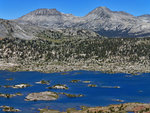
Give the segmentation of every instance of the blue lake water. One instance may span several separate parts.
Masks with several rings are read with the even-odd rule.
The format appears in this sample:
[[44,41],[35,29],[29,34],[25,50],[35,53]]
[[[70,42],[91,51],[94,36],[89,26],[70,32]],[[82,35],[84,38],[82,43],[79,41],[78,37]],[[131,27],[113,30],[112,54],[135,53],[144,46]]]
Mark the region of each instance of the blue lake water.
[[[74,71],[68,72],[64,75],[61,74],[63,73],[52,73],[46,74],[48,73],[32,72],[16,72],[0,71],[0,84],[1,86],[8,85],[14,85],[18,84],[25,83],[33,85],[32,87],[28,87],[23,89],[17,89],[0,87],[0,93],[9,93],[13,94],[14,93],[20,92],[24,95],[22,96],[18,96],[7,99],[7,98],[0,97],[0,106],[3,105],[11,106],[18,109],[23,110],[19,113],[36,113],[38,108],[47,108],[54,109],[62,111],[64,111],[68,108],[75,108],[79,109],[81,105],[82,106],[92,106],[90,107],[99,106],[106,106],[112,104],[118,104],[122,102],[113,101],[116,99],[124,100],[124,103],[131,102],[135,102],[150,103],[150,73],[146,73],[136,76],[129,74],[117,73],[119,74],[108,74],[99,72],[91,71]],[[59,99],[55,101],[38,101],[34,102],[30,101],[24,101],[25,97],[30,93],[37,92],[42,92],[44,91],[65,92],[71,94],[81,94],[85,95],[84,97],[74,98],[69,98],[63,95],[60,95]],[[66,84],[69,88],[68,90],[52,89],[47,89],[46,87],[52,86],[57,84]],[[95,84],[99,87],[88,87],[88,83],[78,82],[80,83],[73,83],[69,82],[72,80],[91,81],[90,85],[91,84]],[[50,85],[37,84],[34,82],[37,82],[41,80],[51,80]],[[105,88],[102,86],[120,86],[120,88]],[[11,81],[7,81],[8,78],[12,78],[15,79]],[[1,109],[0,108],[0,113],[3,113]]]

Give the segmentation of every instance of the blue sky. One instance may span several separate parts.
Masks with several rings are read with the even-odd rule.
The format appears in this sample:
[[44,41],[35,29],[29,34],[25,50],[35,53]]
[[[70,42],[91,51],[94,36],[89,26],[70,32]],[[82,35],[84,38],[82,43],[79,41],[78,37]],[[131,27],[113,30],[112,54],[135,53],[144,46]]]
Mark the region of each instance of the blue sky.
[[59,11],[63,12],[64,13],[70,13],[76,16],[83,16],[87,14],[89,12],[97,7],[101,6],[105,6],[109,8],[114,11],[124,11],[134,15],[137,16],[144,14],[150,14],[150,0],[0,0],[0,18],[7,19],[14,19],[24,15],[30,12],[39,8],[47,8],[52,9],[50,8],[55,8]]

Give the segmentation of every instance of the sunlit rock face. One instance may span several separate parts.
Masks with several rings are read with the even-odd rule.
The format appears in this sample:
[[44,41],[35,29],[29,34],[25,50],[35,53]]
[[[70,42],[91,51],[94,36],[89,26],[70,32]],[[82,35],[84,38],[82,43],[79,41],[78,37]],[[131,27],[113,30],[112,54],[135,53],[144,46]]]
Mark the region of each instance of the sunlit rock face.
[[34,25],[46,28],[57,29],[73,28],[80,29],[86,29],[95,31],[99,33],[100,35],[110,37],[146,37],[150,36],[150,20],[149,15],[139,16],[141,17],[136,17],[132,15],[125,12],[119,11],[112,11],[109,9],[105,7],[98,7],[83,17],[78,17],[74,16],[71,14],[65,14],[60,12],[55,9],[38,9],[27,14],[18,19],[14,20],[24,25]]
[[112,11],[109,9],[105,7],[98,7],[83,17],[77,17],[71,14],[66,14],[62,13],[55,9],[38,9],[27,14],[15,20],[8,20],[0,19],[0,38],[9,37],[15,37],[25,39],[33,39],[37,38],[38,31],[39,32],[48,29],[58,30],[62,29],[67,31],[68,29],[85,30],[89,30],[95,32],[96,32],[102,36],[111,37],[125,38],[128,37],[132,38],[137,37],[150,37],[150,15],[144,15],[136,17],[125,12],[119,11]]
[[71,14],[65,14],[60,12],[55,9],[38,9],[34,11],[29,13],[26,15],[25,15],[15,21],[22,23],[23,24],[33,24],[37,25],[41,27],[52,28],[56,29],[59,28],[64,28],[73,27],[73,25],[81,22],[82,20],[81,18],[74,16]]
[[12,37],[24,39],[32,39],[37,37],[35,35],[30,32],[27,31],[23,28],[25,27],[15,22],[7,20],[1,19],[0,20],[0,38],[3,39],[1,38]]
[[146,22],[150,23],[150,15],[142,15],[138,17],[140,19],[145,22]]

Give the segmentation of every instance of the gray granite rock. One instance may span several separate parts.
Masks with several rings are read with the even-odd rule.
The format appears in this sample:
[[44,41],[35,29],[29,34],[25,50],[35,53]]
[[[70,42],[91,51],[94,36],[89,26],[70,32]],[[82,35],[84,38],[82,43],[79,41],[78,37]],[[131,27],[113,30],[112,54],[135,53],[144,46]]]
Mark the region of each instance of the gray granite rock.
[[55,100],[59,97],[58,96],[55,92],[45,91],[47,92],[34,93],[30,93],[32,94],[27,95],[25,100],[28,101],[33,101],[42,100],[47,101],[45,100],[50,101],[51,100]]

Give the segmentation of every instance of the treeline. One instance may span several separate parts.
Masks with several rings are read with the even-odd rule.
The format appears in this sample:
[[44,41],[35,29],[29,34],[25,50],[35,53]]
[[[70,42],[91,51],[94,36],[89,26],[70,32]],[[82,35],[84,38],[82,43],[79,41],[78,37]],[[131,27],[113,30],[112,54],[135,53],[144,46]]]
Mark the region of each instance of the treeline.
[[129,57],[131,61],[136,61],[140,60],[140,57],[143,57],[149,60],[150,60],[150,39],[148,38],[141,38],[143,39],[137,38],[132,38],[134,39],[129,38],[121,39],[121,38],[101,39],[78,39],[80,38],[74,39],[76,38],[70,39],[57,39],[45,40],[41,39],[33,40],[23,40],[16,38],[7,38],[0,40],[0,59],[10,59],[14,58],[16,61],[28,59],[28,60],[32,60],[37,61],[35,60],[54,61],[69,61],[74,59],[78,60],[82,59],[83,60],[91,59],[100,60],[108,58],[112,56],[112,57],[117,56],[125,57]]

